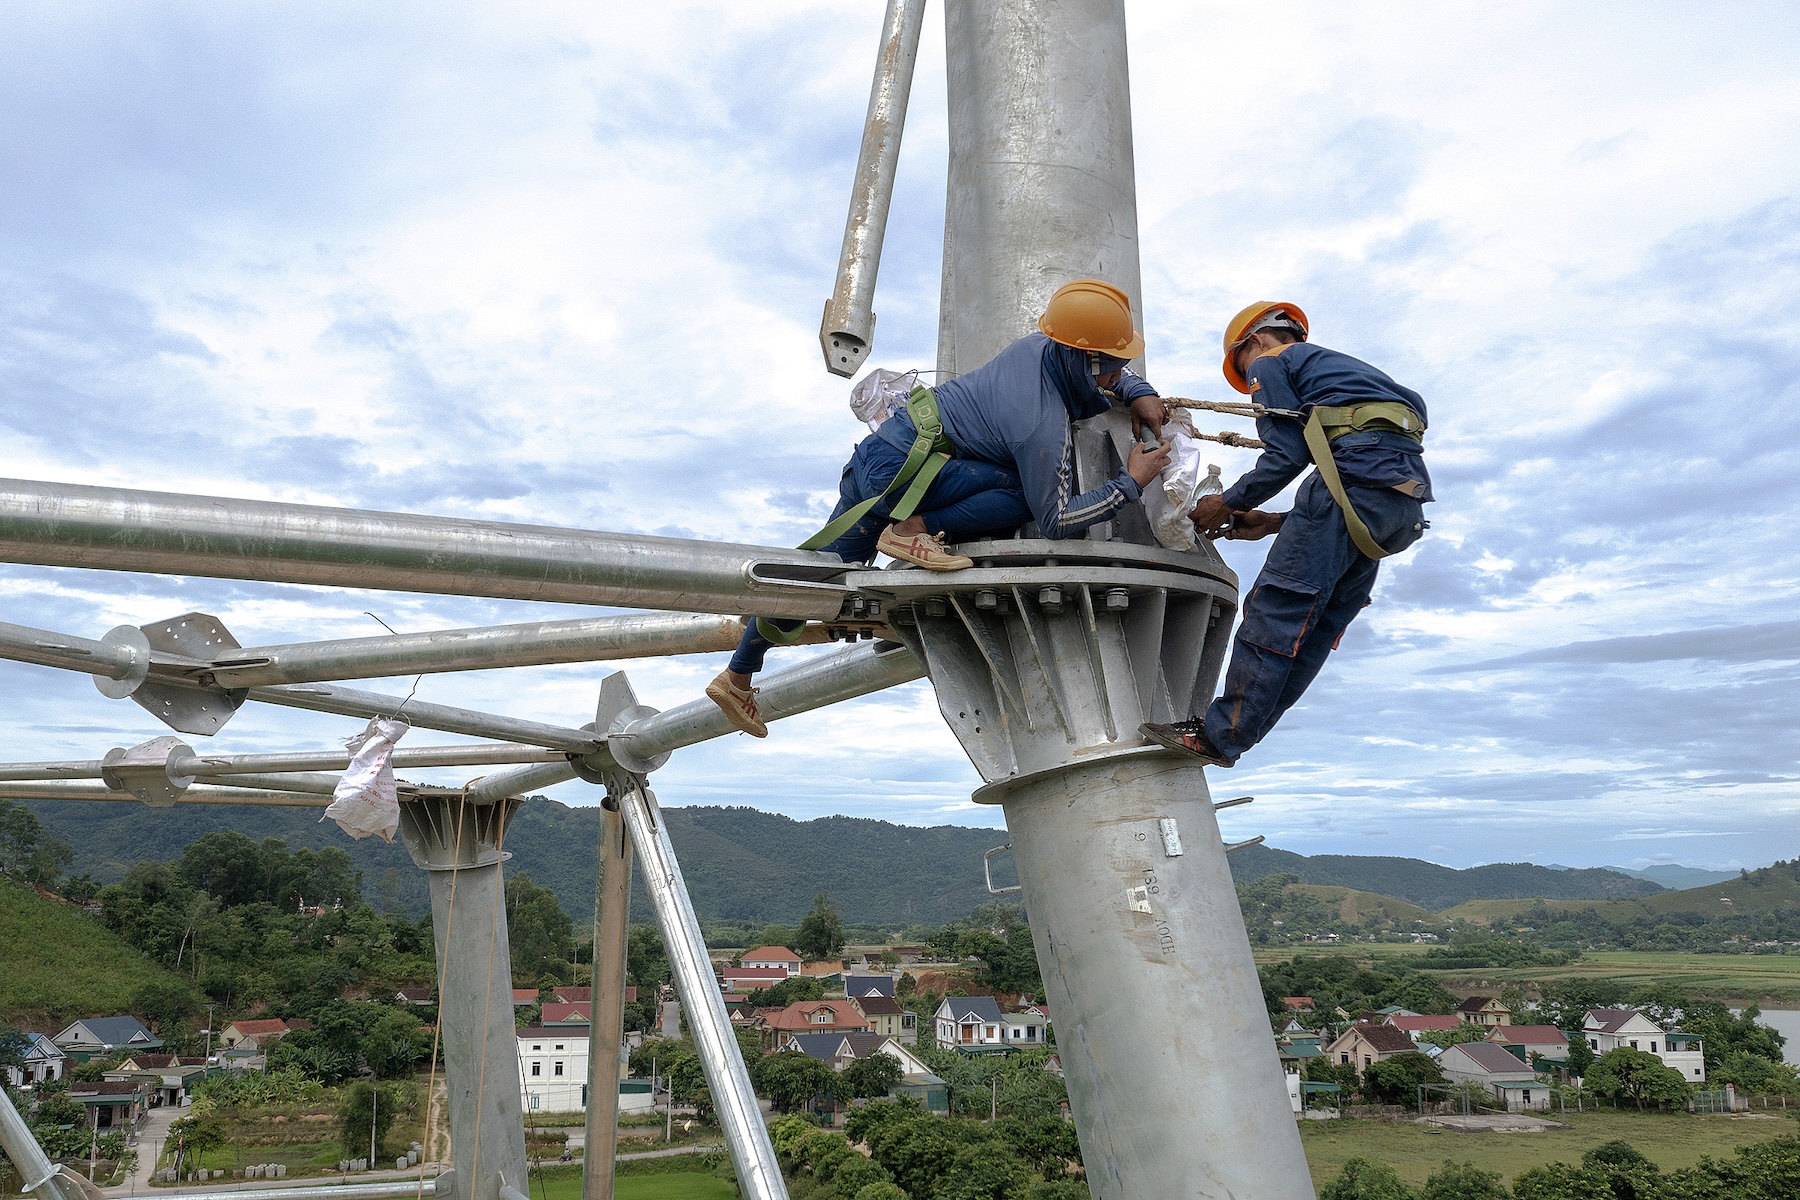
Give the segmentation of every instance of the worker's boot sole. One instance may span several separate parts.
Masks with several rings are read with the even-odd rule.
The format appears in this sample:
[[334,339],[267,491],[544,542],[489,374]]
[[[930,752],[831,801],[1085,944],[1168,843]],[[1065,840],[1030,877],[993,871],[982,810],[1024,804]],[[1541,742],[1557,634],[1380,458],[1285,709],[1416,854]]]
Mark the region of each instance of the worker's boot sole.
[[717,705],[734,727],[754,737],[764,738],[768,736],[767,725],[761,720],[755,697],[756,689],[741,689],[732,684],[727,674],[722,674],[706,686],[705,695]]
[[1205,737],[1203,733],[1187,735],[1173,725],[1144,723],[1139,728],[1140,734],[1153,743],[1190,756],[1210,765],[1226,768],[1234,767],[1236,759],[1223,756]]

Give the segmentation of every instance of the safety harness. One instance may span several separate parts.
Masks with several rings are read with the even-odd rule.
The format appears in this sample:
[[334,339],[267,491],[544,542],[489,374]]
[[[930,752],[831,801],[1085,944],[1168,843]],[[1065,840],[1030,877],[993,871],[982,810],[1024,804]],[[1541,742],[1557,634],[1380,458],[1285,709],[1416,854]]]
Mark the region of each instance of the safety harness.
[[1313,406],[1304,426],[1304,436],[1315,465],[1329,492],[1342,511],[1351,540],[1362,554],[1377,561],[1391,553],[1382,548],[1352,505],[1332,455],[1330,443],[1340,437],[1357,432],[1397,432],[1422,444],[1425,428],[1424,419],[1409,406],[1395,401],[1376,401],[1344,406]]
[[[915,438],[899,471],[882,493],[854,505],[800,545],[801,550],[817,550],[835,541],[864,518],[871,510],[897,492],[902,494],[889,511],[892,520],[899,523],[911,516],[944,466],[955,455],[955,447],[943,430],[934,392],[923,386],[915,386],[907,398],[906,409],[915,431]],[[774,645],[786,645],[798,640],[803,631],[803,625],[790,631],[781,629],[770,619],[758,617],[757,626],[762,636]]]

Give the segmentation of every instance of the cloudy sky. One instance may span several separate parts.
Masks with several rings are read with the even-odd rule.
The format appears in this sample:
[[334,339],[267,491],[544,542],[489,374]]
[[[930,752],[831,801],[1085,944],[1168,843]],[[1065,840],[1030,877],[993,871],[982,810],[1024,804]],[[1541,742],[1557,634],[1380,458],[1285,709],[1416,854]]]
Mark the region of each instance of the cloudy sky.
[[[1416,855],[1459,866],[1488,862],[1757,864],[1800,855],[1794,704],[1800,693],[1800,385],[1800,12],[1752,4],[1304,4],[1251,18],[1240,4],[1129,3],[1149,377],[1171,394],[1216,395],[1219,327],[1250,298],[1289,297],[1311,313],[1317,341],[1381,364],[1432,404],[1433,531],[1397,563],[1303,705],[1221,785],[1259,796],[1226,830],[1298,851]],[[0,12],[0,413],[10,476],[793,545],[818,525],[858,429],[815,344],[819,307],[830,290],[882,8],[878,3],[95,5],[59,0]],[[657,779],[665,803],[746,803],[803,817],[839,812],[914,823],[998,824],[966,798],[977,782],[922,684],[679,754]],[[197,609],[220,616],[244,645],[381,632],[440,628],[579,615],[572,607],[0,567],[0,619],[88,636]],[[877,365],[933,361],[945,148],[941,8],[928,15],[878,297]],[[88,757],[165,732],[134,704],[102,700],[86,677],[0,664],[0,743],[9,759]],[[425,677],[421,697],[573,725],[590,718],[601,666]],[[210,745],[236,752],[325,746],[355,730],[349,719],[252,708]],[[722,660],[627,664],[643,699],[662,708],[693,698]],[[1265,546],[1225,550],[1248,579]],[[1249,454],[1218,451],[1229,480]]]

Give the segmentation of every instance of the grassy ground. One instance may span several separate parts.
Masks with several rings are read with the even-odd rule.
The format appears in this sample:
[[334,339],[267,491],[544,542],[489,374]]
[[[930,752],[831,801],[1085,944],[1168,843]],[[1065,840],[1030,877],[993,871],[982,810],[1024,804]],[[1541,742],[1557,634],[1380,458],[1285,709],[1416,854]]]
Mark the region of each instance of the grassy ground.
[[[733,1184],[709,1174],[684,1172],[621,1176],[614,1181],[614,1200],[736,1200],[737,1190]],[[529,1190],[531,1200],[581,1200],[581,1179],[578,1172],[562,1171],[534,1175]]]
[[78,907],[49,900],[8,880],[0,880],[0,945],[5,947],[5,969],[0,971],[0,1019],[20,1026],[55,1029],[80,1016],[129,1011],[135,990],[149,982],[177,982],[175,976],[153,964]]
[[1460,1133],[1430,1129],[1419,1124],[1358,1121],[1301,1122],[1302,1139],[1316,1186],[1335,1178],[1348,1158],[1360,1156],[1390,1165],[1410,1184],[1419,1185],[1447,1160],[1468,1161],[1483,1169],[1500,1172],[1508,1182],[1530,1167],[1557,1161],[1576,1162],[1586,1150],[1615,1139],[1626,1140],[1665,1170],[1695,1165],[1702,1156],[1726,1157],[1738,1146],[1800,1132],[1797,1122],[1779,1117],[1709,1116],[1599,1112],[1566,1116],[1571,1129],[1516,1134]]
[[[1653,983],[1673,982],[1686,988],[1696,997],[1737,1004],[1756,1002],[1766,1007],[1800,1006],[1800,955],[1717,955],[1674,952],[1594,951],[1563,967],[1484,968],[1429,972],[1450,987],[1499,989],[1509,982],[1539,982],[1575,978],[1617,979],[1630,990]],[[1284,946],[1256,948],[1255,955],[1258,964],[1281,963],[1300,955],[1343,955],[1364,963],[1382,963],[1421,955],[1424,947],[1407,944],[1369,944]]]

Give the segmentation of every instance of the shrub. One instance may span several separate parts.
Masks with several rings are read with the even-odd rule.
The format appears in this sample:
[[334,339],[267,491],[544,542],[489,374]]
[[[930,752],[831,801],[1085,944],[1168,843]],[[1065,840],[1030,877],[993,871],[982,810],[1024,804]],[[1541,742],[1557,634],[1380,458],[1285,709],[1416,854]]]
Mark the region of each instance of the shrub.
[[1417,1193],[1401,1181],[1392,1167],[1359,1157],[1354,1157],[1346,1162],[1339,1176],[1319,1192],[1319,1200],[1416,1200]]
[[1509,1200],[1511,1194],[1504,1185],[1500,1174],[1481,1170],[1470,1163],[1447,1162],[1427,1179],[1422,1195],[1422,1200]]

